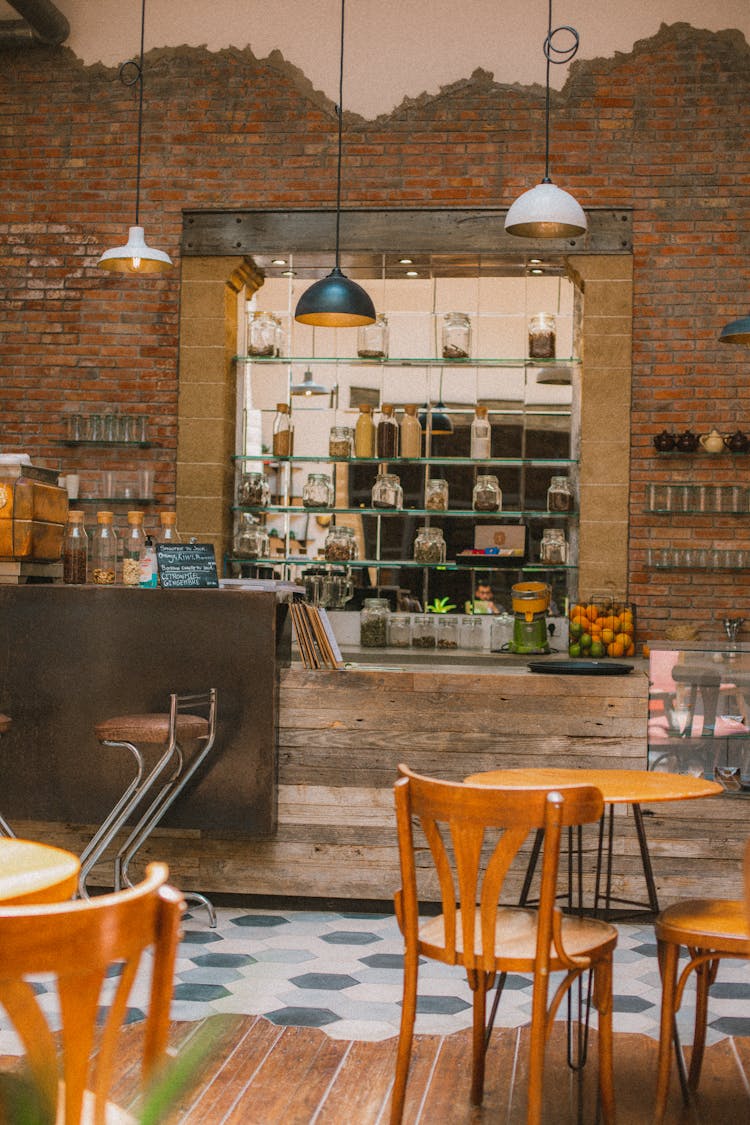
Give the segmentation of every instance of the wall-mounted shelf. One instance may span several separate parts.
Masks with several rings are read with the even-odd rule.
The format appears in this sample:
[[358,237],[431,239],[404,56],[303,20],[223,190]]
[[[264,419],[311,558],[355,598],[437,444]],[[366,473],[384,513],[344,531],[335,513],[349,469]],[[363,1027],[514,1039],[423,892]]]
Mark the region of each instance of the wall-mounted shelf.
[[487,519],[516,520],[528,518],[545,519],[570,519],[576,517],[578,512],[551,512],[539,510],[527,510],[521,511],[499,510],[495,511],[419,509],[409,508],[396,509],[355,507],[351,508],[337,507],[321,508],[269,504],[265,506],[248,506],[234,505],[231,511],[252,513],[258,515],[268,512],[293,516],[344,515],[398,517],[408,516],[429,517],[434,519],[451,518],[473,518],[479,521]]
[[73,447],[104,448],[153,448],[157,443],[149,441],[121,441],[97,440],[93,441],[85,440],[60,439],[57,444]]
[[533,358],[523,357],[499,357],[489,358],[469,357],[458,359],[451,359],[440,357],[390,357],[381,358],[352,356],[348,357],[325,357],[317,356],[299,357],[237,355],[234,361],[242,364],[281,365],[285,366],[304,365],[335,365],[381,367],[447,367],[481,367],[485,368],[516,367],[552,368],[570,366],[581,362],[578,357]]
[[511,467],[566,468],[577,464],[577,460],[569,458],[542,459],[538,458],[496,458],[479,460],[465,457],[374,458],[344,458],[321,455],[295,455],[286,457],[275,457],[270,460],[262,455],[241,455],[237,454],[232,456],[235,462],[253,462],[270,468],[284,464],[296,465],[311,464],[392,465],[396,466],[421,465],[470,466],[480,470],[496,467]]
[[[391,569],[441,570],[446,571],[463,571],[467,569],[478,569],[484,571],[488,570],[488,560],[477,557],[476,562],[464,562],[460,564],[449,560],[444,563],[429,563],[407,559],[363,559],[344,561],[340,560],[332,561],[313,557],[288,555],[275,557],[251,558],[245,556],[229,555],[228,561],[251,563],[261,565],[285,565],[297,567],[319,566],[328,567],[350,567],[356,569],[373,568],[378,570]],[[514,561],[503,563],[502,570],[514,572],[552,572],[575,571],[578,567],[571,565],[551,565]]]

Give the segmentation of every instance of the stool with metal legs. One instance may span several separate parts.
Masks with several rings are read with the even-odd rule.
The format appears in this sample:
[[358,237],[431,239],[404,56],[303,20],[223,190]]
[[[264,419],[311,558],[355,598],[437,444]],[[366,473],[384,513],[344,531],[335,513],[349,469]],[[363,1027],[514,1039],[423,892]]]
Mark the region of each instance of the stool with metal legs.
[[[0,813],[0,834],[9,837],[15,837],[15,834],[3,816]],[[11,718],[3,714],[0,714],[0,735],[1,735],[7,732],[11,725]]]
[[[126,715],[104,720],[95,727],[97,737],[105,746],[126,748],[134,757],[136,769],[132,780],[82,854],[78,894],[88,898],[86,883],[90,872],[130,817],[139,814],[139,819],[118,851],[114,861],[114,886],[116,890],[132,885],[128,875],[128,867],[134,856],[213,748],[216,731],[216,690],[212,688],[206,692],[170,695],[169,713]],[[206,897],[197,893],[184,893],[184,898],[202,905],[207,909],[211,928],[217,924],[214,908]],[[142,747],[147,745],[164,747],[161,754],[147,773]],[[202,743],[186,764],[185,747],[192,743]]]

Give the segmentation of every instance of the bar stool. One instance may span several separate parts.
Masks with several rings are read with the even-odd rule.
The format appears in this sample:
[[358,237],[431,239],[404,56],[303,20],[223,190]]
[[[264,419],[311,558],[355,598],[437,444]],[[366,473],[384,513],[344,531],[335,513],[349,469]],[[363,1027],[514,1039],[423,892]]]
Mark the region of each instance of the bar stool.
[[[104,720],[96,725],[94,733],[103,746],[123,748],[129,751],[135,762],[134,776],[81,855],[81,867],[78,890],[81,897],[90,898],[86,885],[88,875],[130,817],[138,815],[138,819],[114,858],[114,890],[132,886],[128,871],[131,861],[211,751],[215,743],[217,700],[216,688],[202,692],[170,695],[169,712],[123,715]],[[216,916],[212,903],[203,895],[191,891],[182,896],[187,900],[204,906],[208,912],[210,928],[216,927]],[[143,746],[161,747],[161,754],[147,772]],[[192,743],[203,743],[187,762],[184,747]]]
[[[15,834],[4,818],[0,813],[0,833],[5,836],[10,837],[15,837]],[[11,719],[6,715],[0,713],[0,735],[1,735],[7,732],[11,725]]]

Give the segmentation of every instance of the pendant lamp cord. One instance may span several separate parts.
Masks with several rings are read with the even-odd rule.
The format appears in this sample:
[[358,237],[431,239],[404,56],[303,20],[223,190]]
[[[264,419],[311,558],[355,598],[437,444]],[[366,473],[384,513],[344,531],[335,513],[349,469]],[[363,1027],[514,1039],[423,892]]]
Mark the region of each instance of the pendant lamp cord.
[[340,240],[341,188],[343,113],[344,44],[345,22],[345,0],[341,0],[340,53],[338,104],[336,108],[338,123],[337,187],[336,206],[335,253],[335,269],[339,270],[340,250],[339,252]]
[[[543,49],[546,61],[545,129],[545,173],[542,183],[551,183],[549,172],[550,156],[550,65],[562,65],[572,60],[578,52],[579,44],[579,34],[576,29],[568,25],[562,25],[553,29],[552,24],[552,0],[548,0],[548,32],[544,42]],[[563,47],[556,47],[554,43],[554,37],[566,32],[572,37],[572,42]]]
[[122,64],[119,69],[118,74],[120,81],[127,87],[138,84],[137,141],[136,174],[135,213],[135,226],[139,226],[142,139],[143,97],[143,68],[144,52],[145,8],[146,0],[142,0],[141,15],[141,28],[139,61],[129,60]]

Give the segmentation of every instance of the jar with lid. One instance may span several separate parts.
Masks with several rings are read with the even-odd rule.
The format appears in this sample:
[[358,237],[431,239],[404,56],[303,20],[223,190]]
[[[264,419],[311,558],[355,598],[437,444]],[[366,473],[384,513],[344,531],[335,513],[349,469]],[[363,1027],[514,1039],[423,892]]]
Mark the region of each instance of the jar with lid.
[[95,584],[110,585],[115,583],[117,570],[118,537],[114,525],[114,514],[110,511],[98,511],[97,516],[97,526],[93,533],[91,540],[91,563],[92,567],[91,578]]
[[567,563],[568,548],[563,529],[546,528],[543,532],[540,548],[540,562],[550,565],[561,565]]
[[435,649],[437,642],[437,634],[436,617],[429,613],[415,613],[412,620],[412,648]]
[[258,357],[274,357],[280,355],[281,329],[280,320],[273,313],[261,311],[253,311],[248,313],[248,355]]
[[477,405],[471,427],[470,454],[472,459],[487,460],[491,455],[491,428],[488,416],[488,407],[481,405]]
[[327,508],[333,506],[334,500],[334,490],[331,477],[322,473],[313,473],[308,475],[302,490],[302,503],[305,508]]
[[123,542],[123,551],[122,580],[124,585],[131,587],[138,587],[139,581],[141,552],[145,543],[145,537],[143,529],[144,514],[140,511],[128,511],[127,516],[127,528]]
[[329,457],[334,458],[348,459],[352,456],[354,433],[351,427],[343,426],[333,426],[330,431],[329,438]]
[[359,327],[357,339],[357,355],[362,358],[386,358],[388,354],[389,337],[387,316],[383,313],[377,313],[375,321]]
[[293,425],[287,403],[278,403],[273,425],[272,449],[273,455],[281,457],[292,456],[293,450]]
[[159,515],[160,524],[160,528],[158,536],[158,542],[164,544],[177,543],[181,543],[181,537],[176,527],[176,512],[172,511],[161,511]]
[[372,406],[368,404],[360,404],[358,417],[355,425],[354,446],[356,457],[369,458],[375,456],[375,441],[376,431],[372,416]]
[[240,513],[234,544],[234,552],[237,556],[245,558],[263,558],[269,555],[269,540],[265,529],[256,518],[249,513]]
[[408,648],[411,643],[411,614],[407,612],[398,612],[389,614],[388,627],[388,642],[389,646],[397,648]]
[[251,472],[243,474],[240,480],[238,490],[238,502],[240,506],[251,507],[266,507],[270,499],[270,490],[268,480],[265,474],[261,472]]
[[400,457],[405,458],[420,458],[422,449],[422,427],[417,415],[417,404],[405,404],[400,424]]
[[67,584],[85,584],[87,577],[88,538],[84,524],[84,512],[79,510],[68,510],[68,523],[63,544],[62,554],[63,570],[63,581]]
[[376,437],[376,456],[380,458],[397,458],[399,450],[399,428],[394,415],[394,408],[392,404],[383,403],[381,409],[381,417],[378,423]]
[[478,614],[480,615],[464,615],[461,622],[460,639],[461,647],[470,650],[480,650],[485,648],[485,641],[489,639],[489,631],[488,627],[489,615]]
[[473,491],[473,510],[478,511],[496,511],[501,509],[502,503],[502,495],[497,476],[493,475],[478,475]]
[[449,488],[448,481],[442,478],[432,478],[427,481],[425,488],[425,509],[431,511],[447,511],[449,506]]
[[442,329],[442,357],[448,359],[461,359],[468,358],[471,353],[471,321],[467,314],[460,312],[449,312],[444,315]]
[[555,358],[556,350],[556,329],[555,318],[552,314],[544,313],[539,313],[530,318],[528,334],[529,357],[542,359]]
[[388,623],[390,613],[388,599],[376,598],[364,599],[363,607],[360,613],[360,643],[362,647],[387,647]]
[[376,508],[401,510],[403,506],[403,491],[397,474],[381,473],[377,477],[372,490],[372,506]]
[[324,556],[327,561],[338,562],[347,562],[358,558],[358,550],[354,530],[347,526],[332,526],[326,536],[324,547]]
[[440,649],[454,649],[458,648],[459,631],[459,620],[457,616],[447,614],[436,616],[436,624],[437,646]]
[[414,561],[425,563],[438,564],[445,562],[446,554],[446,546],[441,529],[430,527],[420,527],[414,542],[413,553]]
[[567,477],[557,476],[552,476],[550,484],[547,493],[547,510],[550,512],[570,512],[573,508],[574,499],[570,482]]

